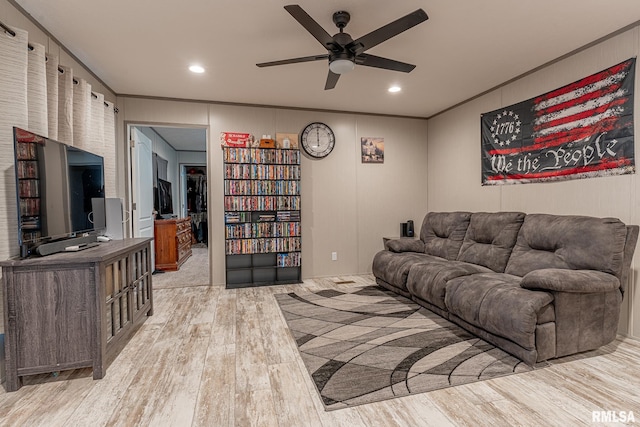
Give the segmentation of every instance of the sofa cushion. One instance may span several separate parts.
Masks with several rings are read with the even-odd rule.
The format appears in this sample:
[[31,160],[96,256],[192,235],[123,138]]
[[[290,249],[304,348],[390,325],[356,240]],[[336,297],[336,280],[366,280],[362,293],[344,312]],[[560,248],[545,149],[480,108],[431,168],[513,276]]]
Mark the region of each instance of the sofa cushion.
[[421,240],[410,238],[401,238],[399,239],[394,239],[387,241],[385,246],[389,250],[393,252],[415,252],[424,253],[424,242]]
[[452,279],[478,273],[491,272],[491,270],[483,266],[456,261],[449,261],[443,260],[439,262],[431,262],[427,263],[423,262],[411,266],[407,279],[407,288],[411,295],[436,306],[446,311],[445,298],[445,291],[448,281]]
[[431,256],[423,253],[409,252],[397,253],[385,250],[377,253],[374,257],[372,271],[375,277],[382,280],[390,285],[407,292],[406,283],[407,277],[410,267],[417,262],[433,260],[445,261],[443,259]]
[[504,272],[512,250],[516,242],[518,234],[526,214],[518,212],[499,212],[495,213],[473,213],[459,253],[457,260],[485,266],[496,272]]
[[450,313],[473,325],[483,329],[491,333],[508,339],[528,350],[535,350],[535,335],[539,312],[546,311],[545,307],[553,302],[553,296],[549,292],[527,290],[520,287],[520,277],[502,273],[482,273],[450,280],[446,286],[445,303]]
[[626,236],[626,227],[620,220],[612,218],[599,218],[579,216],[563,216],[543,214],[530,214],[526,216],[518,236],[517,241],[504,272],[522,277],[531,271],[548,268],[597,270],[616,275],[619,279],[622,270]]
[[450,260],[455,260],[458,254],[468,227],[471,213],[467,212],[430,212],[424,218],[420,234],[420,238],[425,244],[425,253]]
[[527,289],[534,289],[561,292],[586,293],[599,293],[612,291],[620,288],[620,283],[617,277],[610,274],[599,271],[587,270],[546,269],[540,269],[526,274],[522,279],[520,286]]

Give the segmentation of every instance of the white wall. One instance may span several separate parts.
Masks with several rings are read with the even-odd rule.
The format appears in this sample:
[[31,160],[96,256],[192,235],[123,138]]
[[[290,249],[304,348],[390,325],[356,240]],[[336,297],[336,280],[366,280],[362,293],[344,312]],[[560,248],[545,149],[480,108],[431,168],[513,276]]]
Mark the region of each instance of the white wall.
[[[419,225],[426,212],[427,200],[425,192],[427,173],[425,166],[427,125],[426,120],[241,106],[122,97],[117,101],[120,112],[118,119],[125,123],[137,123],[190,126],[209,126],[209,140],[207,158],[210,257],[213,283],[224,284],[223,164],[219,138],[220,132],[247,132],[258,135],[280,132],[298,133],[312,121],[324,121],[335,131],[337,141],[335,150],[325,159],[315,161],[303,156],[301,168],[303,278],[341,275],[370,272],[373,255],[382,248],[382,236],[399,236],[399,223],[411,218]],[[384,137],[385,145],[385,164],[362,164],[360,154],[360,137]],[[338,261],[331,261],[331,252],[338,252]]]
[[193,165],[206,166],[207,159],[206,152],[192,151],[178,151],[178,165]]
[[[576,214],[603,217],[610,216],[619,218],[627,224],[640,224],[640,188],[637,175],[629,175],[560,182],[481,187],[480,128],[480,114],[517,103],[560,87],[638,55],[640,48],[640,27],[632,29],[454,109],[429,120],[428,143],[428,210],[508,211],[539,212],[558,214]],[[625,298],[622,318],[620,324],[619,332],[640,338],[640,291],[637,272],[640,266],[640,255],[636,253],[632,267],[634,273]],[[634,102],[636,114],[635,125],[637,135],[640,98],[636,93]],[[636,157],[640,153],[636,142]],[[636,73],[636,89],[638,86],[638,73]]]

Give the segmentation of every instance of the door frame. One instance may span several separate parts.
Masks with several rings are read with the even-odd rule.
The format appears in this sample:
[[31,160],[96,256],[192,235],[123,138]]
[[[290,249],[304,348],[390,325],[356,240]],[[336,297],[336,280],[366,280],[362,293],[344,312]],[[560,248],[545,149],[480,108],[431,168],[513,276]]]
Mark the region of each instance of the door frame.
[[[125,232],[128,237],[133,237],[133,231],[132,210],[134,201],[132,187],[133,169],[131,153],[131,132],[133,127],[167,127],[191,129],[203,129],[205,132],[205,151],[206,165],[207,171],[211,170],[210,165],[211,130],[209,125],[203,125],[165,122],[133,121],[128,121],[124,120],[123,124],[125,136],[125,148],[124,152],[125,158],[125,163],[127,170],[125,182],[125,203],[130,219],[125,227]],[[210,286],[213,282],[214,273],[213,270],[214,263],[211,259],[211,243],[207,246],[210,276]],[[209,181],[207,188],[207,200],[211,200],[211,186]],[[212,228],[208,227],[208,242],[212,242]],[[207,213],[209,224],[211,221],[211,209]],[[180,161],[178,161],[178,176],[180,180]],[[210,175],[208,174],[206,179],[210,180]],[[181,188],[178,192],[181,193]],[[180,193],[179,197],[183,196]]]

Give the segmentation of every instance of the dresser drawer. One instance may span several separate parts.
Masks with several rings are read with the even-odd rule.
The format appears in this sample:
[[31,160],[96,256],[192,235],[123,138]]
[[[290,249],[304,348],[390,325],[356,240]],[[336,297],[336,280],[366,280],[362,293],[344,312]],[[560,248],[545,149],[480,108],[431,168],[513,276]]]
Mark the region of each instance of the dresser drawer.
[[191,255],[191,248],[188,246],[183,246],[179,248],[178,253],[178,263],[181,264],[185,258],[186,258]]
[[178,247],[180,247],[191,242],[191,235],[189,231],[185,231],[187,232],[182,232],[176,236],[177,240],[178,244],[177,242]]
[[177,221],[176,227],[177,225],[177,233],[191,229],[190,228],[190,219],[185,219],[187,220],[182,220],[178,222]]

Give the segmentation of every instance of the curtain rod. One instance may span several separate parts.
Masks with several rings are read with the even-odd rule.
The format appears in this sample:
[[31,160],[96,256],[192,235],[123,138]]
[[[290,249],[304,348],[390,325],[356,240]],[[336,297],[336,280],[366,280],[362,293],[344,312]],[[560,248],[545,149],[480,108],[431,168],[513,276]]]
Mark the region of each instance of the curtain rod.
[[0,27],[2,27],[6,33],[10,34],[13,37],[17,36],[16,35],[16,33],[10,28],[0,21]]
[[[98,97],[96,93],[92,91],[91,90],[91,95],[92,97],[97,99]],[[60,67],[58,67],[58,71],[61,73],[64,73],[64,69],[63,69]],[[79,81],[74,78],[73,79],[73,84],[79,84]],[[103,101],[103,103],[105,107],[109,107],[109,105],[108,103]],[[118,110],[114,105],[114,112],[117,113],[118,111]]]
[[[10,28],[1,21],[0,22],[0,27],[7,33],[14,37],[16,36],[16,33]],[[28,45],[28,49],[32,51],[34,49],[33,45],[29,44]],[[98,97],[92,90],[91,94],[94,98],[98,99]],[[79,81],[74,78],[73,79],[73,83],[75,84],[79,84]],[[62,68],[58,67],[58,71],[63,74],[64,70]],[[118,113],[119,110],[114,105],[114,113]],[[106,107],[109,107],[109,103],[108,105],[107,102],[103,102]]]

